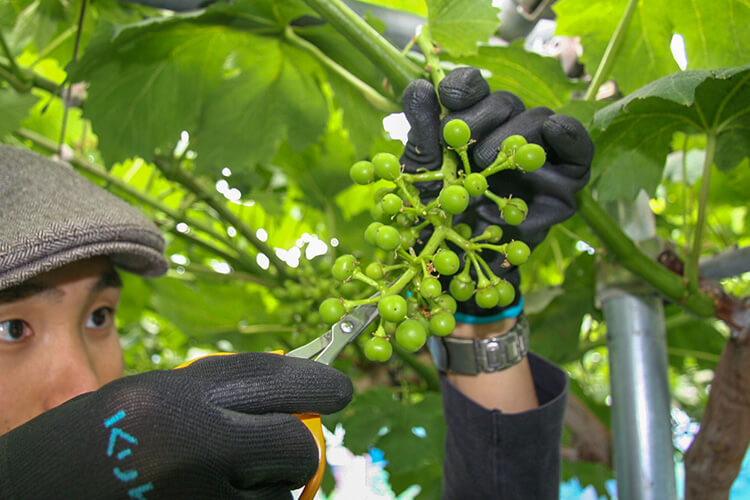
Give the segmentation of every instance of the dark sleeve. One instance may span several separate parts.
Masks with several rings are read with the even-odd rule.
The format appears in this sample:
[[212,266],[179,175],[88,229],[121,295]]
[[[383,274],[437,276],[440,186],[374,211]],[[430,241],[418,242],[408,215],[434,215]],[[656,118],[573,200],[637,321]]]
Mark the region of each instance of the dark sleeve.
[[445,448],[443,500],[500,499],[555,499],[559,497],[560,472],[560,445],[568,387],[567,377],[560,368],[533,354],[528,355],[535,387],[540,406],[535,409],[516,414],[505,414],[498,410],[487,410],[458,391],[445,377],[441,376],[444,410],[447,427]]

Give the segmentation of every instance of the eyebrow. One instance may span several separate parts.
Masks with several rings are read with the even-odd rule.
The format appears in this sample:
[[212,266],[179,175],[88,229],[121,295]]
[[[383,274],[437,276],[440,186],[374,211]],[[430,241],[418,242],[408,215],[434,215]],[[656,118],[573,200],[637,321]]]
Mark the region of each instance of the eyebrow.
[[[59,289],[53,285],[42,281],[29,281],[0,291],[0,304],[9,303],[19,301],[34,295],[48,293],[55,294],[62,293]],[[92,292],[98,292],[108,288],[122,288],[122,282],[118,273],[113,267],[103,272],[92,288]]]

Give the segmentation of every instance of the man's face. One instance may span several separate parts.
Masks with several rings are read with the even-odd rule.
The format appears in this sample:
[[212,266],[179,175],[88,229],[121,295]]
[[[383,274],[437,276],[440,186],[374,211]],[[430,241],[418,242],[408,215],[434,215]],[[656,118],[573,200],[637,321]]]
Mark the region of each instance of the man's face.
[[120,281],[108,258],[100,257],[77,262],[41,275],[10,289],[0,291],[0,435],[80,394],[96,390],[105,384],[122,376],[123,358],[114,322],[114,314],[120,298]]

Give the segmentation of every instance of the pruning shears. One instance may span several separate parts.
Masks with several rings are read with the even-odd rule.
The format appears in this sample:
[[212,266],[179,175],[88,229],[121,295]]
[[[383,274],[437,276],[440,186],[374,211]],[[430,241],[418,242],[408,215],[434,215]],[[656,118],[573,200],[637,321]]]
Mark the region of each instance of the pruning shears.
[[[287,356],[308,359],[329,365],[333,362],[345,347],[352,342],[370,325],[378,318],[377,306],[373,304],[365,304],[355,308],[335,323],[326,332],[304,345],[286,353]],[[325,444],[320,415],[315,413],[306,413],[296,415],[310,430],[315,440],[319,453],[319,464],[315,474],[306,485],[298,500],[311,500],[315,495],[321,484],[325,468]],[[284,351],[271,351],[275,353],[284,355]]]

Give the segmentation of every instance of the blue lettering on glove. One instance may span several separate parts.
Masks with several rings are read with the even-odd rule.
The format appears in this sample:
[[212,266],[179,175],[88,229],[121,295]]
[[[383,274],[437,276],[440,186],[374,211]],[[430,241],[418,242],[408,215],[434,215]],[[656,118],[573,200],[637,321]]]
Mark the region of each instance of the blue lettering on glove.
[[[118,439],[125,441],[133,445],[138,445],[138,440],[133,436],[122,429],[117,427],[113,427],[116,423],[125,418],[126,414],[124,410],[120,410],[104,421],[105,428],[110,429],[109,439],[107,449],[107,456],[112,457],[115,452],[115,448]],[[150,482],[128,490],[128,497],[139,500],[146,500],[145,493],[153,489],[153,484]],[[123,470],[118,467],[113,467],[113,474],[122,482],[127,482],[134,481],[138,476],[137,469]],[[115,456],[118,461],[122,460],[134,453],[131,448],[126,448],[119,451]]]

